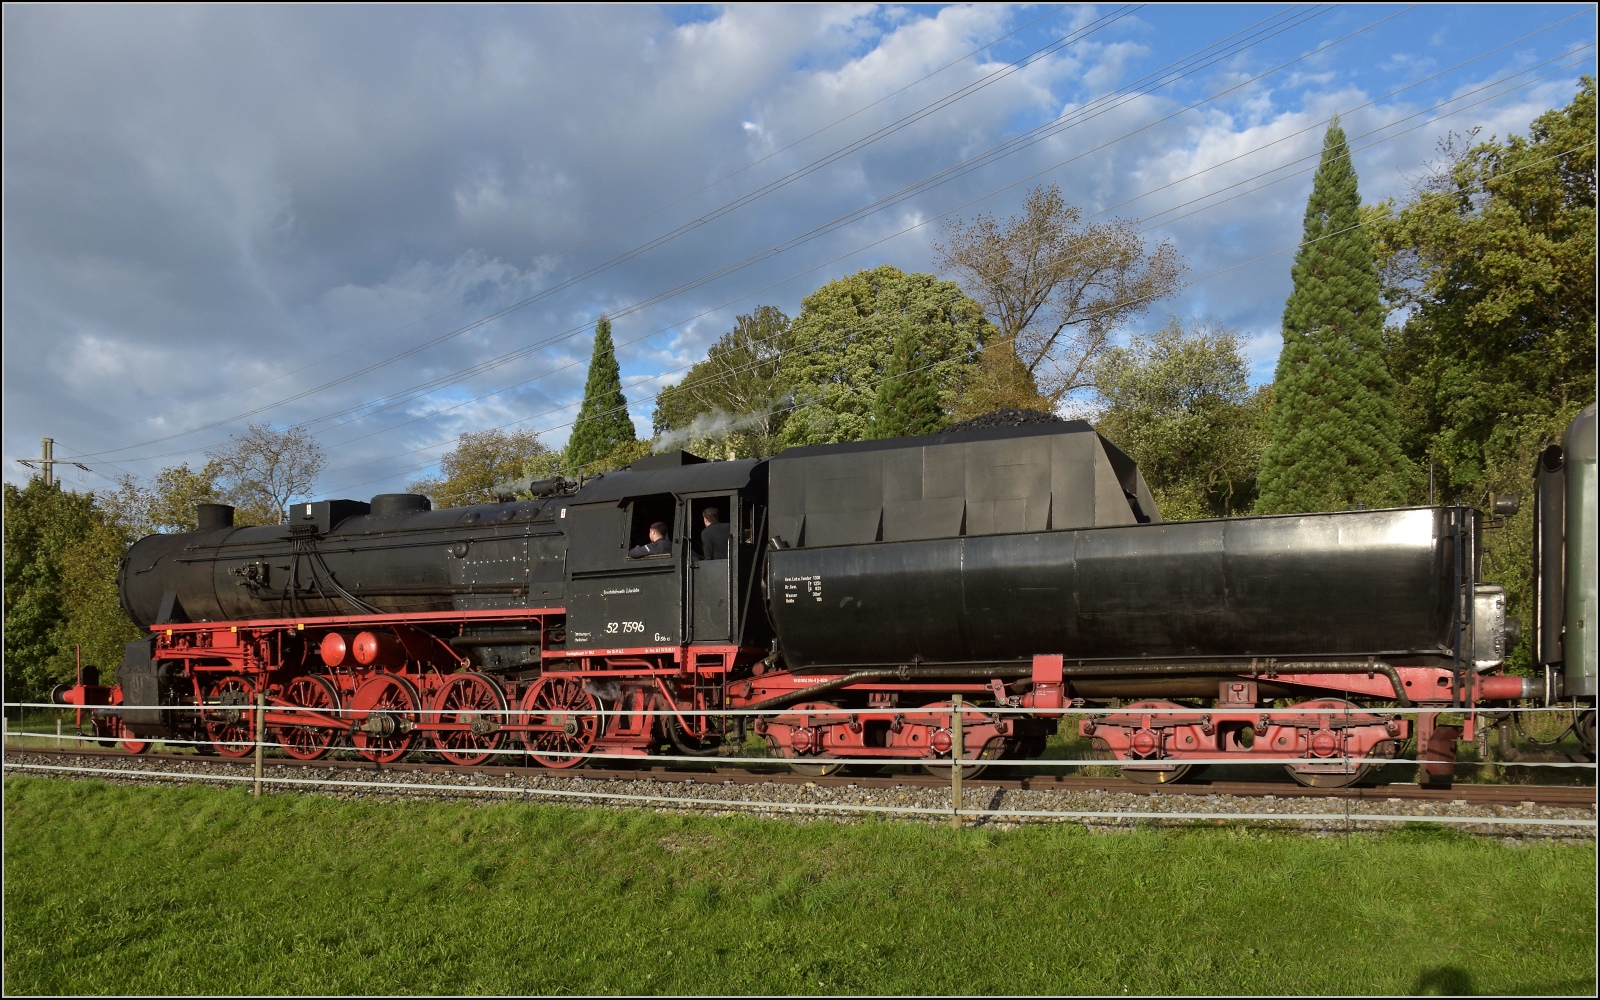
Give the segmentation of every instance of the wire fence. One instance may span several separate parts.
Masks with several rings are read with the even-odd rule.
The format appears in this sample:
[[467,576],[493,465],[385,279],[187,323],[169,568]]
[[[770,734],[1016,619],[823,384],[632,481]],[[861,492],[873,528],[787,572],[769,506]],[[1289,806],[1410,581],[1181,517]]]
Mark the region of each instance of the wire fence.
[[[1245,752],[1122,759],[1103,757],[987,757],[963,736],[973,727],[1009,716],[1041,714],[1027,707],[955,704],[893,708],[642,709],[630,712],[601,708],[552,711],[517,707],[478,709],[359,710],[242,703],[162,706],[162,711],[203,713],[228,719],[226,740],[194,736],[119,737],[177,747],[226,748],[224,759],[247,766],[254,757],[253,776],[5,761],[7,771],[253,784],[258,796],[264,787],[309,788],[537,797],[633,806],[823,814],[895,814],[916,818],[949,817],[952,825],[988,821],[1142,822],[1255,821],[1354,825],[1422,822],[1514,828],[1595,829],[1596,818],[1367,812],[1352,808],[1353,784],[1326,788],[1327,801],[1339,810],[1290,813],[1226,809],[1221,811],[1051,808],[978,808],[966,803],[962,783],[976,767],[1026,768],[1035,771],[1089,767],[1176,769],[1204,765],[1315,765],[1320,776],[1365,776],[1368,768],[1388,766],[1453,767],[1452,761],[1419,757],[1361,757],[1335,753],[1322,756],[1261,754]],[[818,776],[860,767],[919,766],[950,778],[949,806],[781,800],[767,797],[731,799],[548,787],[384,781],[265,774],[265,751],[287,751],[302,746],[275,739],[272,731],[294,728],[294,722],[266,722],[269,712],[355,717],[336,730],[327,752],[362,754],[362,748],[345,743],[355,723],[375,717],[404,718],[415,727],[393,760],[367,758],[377,769],[407,753],[454,751],[478,761],[462,768],[543,765],[525,771],[523,777],[585,779],[581,765],[607,763],[787,767]],[[598,717],[597,732],[618,716],[749,719],[883,717],[950,716],[952,743],[946,753],[794,756],[753,751],[747,742],[700,754],[644,752],[640,748],[607,749],[588,739],[589,748],[529,745],[528,730],[499,730],[466,747],[440,746],[440,733],[462,732],[461,721],[486,716],[508,725],[548,723],[554,714],[566,719]],[[1047,711],[1050,716],[1113,719],[1120,716],[1183,717],[1190,726],[1206,715],[1240,711],[1224,709],[1071,706]],[[120,738],[95,731],[66,731],[59,717],[54,731],[5,727],[7,748],[18,738],[43,740],[65,750],[68,742],[116,745]],[[1292,709],[1294,715],[1346,717],[1357,724],[1404,719],[1420,710],[1343,707]],[[1575,760],[1495,760],[1496,766],[1563,769],[1594,774],[1596,763]],[[1419,711],[1449,717],[1505,720],[1506,708],[1427,708]],[[36,702],[6,702],[4,708],[73,712],[76,707]],[[1572,707],[1555,706],[1514,710],[1532,715],[1576,715]],[[456,723],[454,730],[431,729],[446,715]],[[1272,720],[1286,709],[1249,709]]]
[[[950,808],[910,805],[709,798],[535,787],[521,787],[315,778],[263,777],[142,770],[134,773],[137,777],[236,783],[250,782],[295,787],[358,789],[391,792],[461,793],[481,796],[520,797],[702,809],[709,808],[745,811],[756,809],[798,813],[904,815],[939,818],[953,815],[959,819],[1091,821],[1268,821],[1306,823],[1405,823],[1428,822],[1459,826],[1552,827],[1562,829],[1594,828],[1597,820],[1555,817],[1463,816],[1434,814],[1350,813],[1341,812],[1297,813],[1229,811],[1221,812],[1154,810],[993,809],[962,807]],[[130,772],[78,766],[5,763],[8,769],[91,775],[112,774],[122,778],[130,777]]]

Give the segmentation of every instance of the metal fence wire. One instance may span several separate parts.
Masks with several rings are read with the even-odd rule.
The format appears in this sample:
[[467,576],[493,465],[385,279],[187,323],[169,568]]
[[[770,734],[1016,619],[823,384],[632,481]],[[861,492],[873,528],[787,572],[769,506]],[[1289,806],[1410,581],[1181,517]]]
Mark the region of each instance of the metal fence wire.
[[[965,719],[1031,713],[1031,709],[962,704],[958,698],[951,706],[895,709],[901,715],[945,713],[952,715],[952,750],[948,756],[792,757],[729,752],[710,755],[624,753],[599,749],[583,751],[542,751],[519,745],[478,749],[488,757],[477,767],[538,764],[537,757],[559,757],[566,761],[768,766],[794,763],[837,765],[934,765],[951,773],[949,806],[787,801],[767,798],[727,799],[551,787],[381,781],[326,777],[292,777],[265,774],[265,751],[282,749],[289,745],[268,738],[264,704],[225,706],[252,716],[253,738],[228,740],[232,748],[249,747],[248,751],[228,758],[243,766],[253,756],[254,774],[199,773],[5,760],[4,768],[10,772],[207,782],[252,783],[258,796],[264,787],[328,789],[531,797],[625,806],[825,814],[889,814],[924,818],[948,816],[954,827],[970,821],[1045,820],[1076,822],[1200,821],[1325,823],[1333,820],[1344,825],[1425,822],[1464,826],[1520,828],[1596,829],[1596,818],[1351,812],[1347,788],[1328,788],[1326,800],[1341,807],[1338,812],[1185,811],[1181,810],[976,808],[965,803],[962,772],[970,765],[1040,769],[1117,766],[1130,762],[1098,758],[976,758],[963,754],[962,727]],[[64,750],[68,742],[116,742],[96,733],[64,732],[59,717],[54,732],[12,729],[7,717],[5,735],[8,751],[13,738],[43,739]],[[1188,765],[1305,764],[1307,757],[1232,754],[1213,757],[1162,758]],[[756,710],[644,710],[626,713],[638,716],[778,717],[793,712],[790,708]],[[1333,755],[1316,762],[1346,767],[1438,764],[1429,760],[1397,757],[1377,759]],[[510,708],[442,712],[418,711],[415,715],[492,716],[518,720],[549,712]],[[1497,766],[1556,768],[1595,773],[1597,765],[1589,761],[1493,761]],[[1107,716],[1151,714],[1149,709],[1077,707],[1052,710],[1052,714]],[[529,769],[524,776],[585,780],[581,767]],[[1504,717],[1506,709],[1463,708],[1447,710],[1451,716]],[[6,710],[64,710],[56,703],[5,702]],[[212,740],[161,737],[151,741],[171,746],[208,746]],[[218,705],[161,706],[164,711],[212,712]],[[1302,709],[1299,714],[1349,715],[1350,708]],[[605,709],[569,711],[568,715],[609,717],[621,713]],[[348,709],[295,708],[297,712],[347,713]],[[1559,706],[1518,712],[1571,712]],[[1381,709],[1386,717],[1417,714]]]

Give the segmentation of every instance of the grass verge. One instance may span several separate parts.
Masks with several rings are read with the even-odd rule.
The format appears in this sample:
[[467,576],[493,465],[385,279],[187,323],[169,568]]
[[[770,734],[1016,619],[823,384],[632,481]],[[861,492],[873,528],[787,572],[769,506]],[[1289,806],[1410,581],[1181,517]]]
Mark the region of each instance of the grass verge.
[[849,826],[517,804],[346,801],[291,793],[253,800],[246,791],[11,777],[4,782],[6,994],[552,994],[556,993],[1271,994],[1417,993],[1594,994],[1596,856],[1593,846],[1507,845],[1431,828],[1327,839],[1233,828],[1090,835],[1070,825],[999,831],[873,821]]

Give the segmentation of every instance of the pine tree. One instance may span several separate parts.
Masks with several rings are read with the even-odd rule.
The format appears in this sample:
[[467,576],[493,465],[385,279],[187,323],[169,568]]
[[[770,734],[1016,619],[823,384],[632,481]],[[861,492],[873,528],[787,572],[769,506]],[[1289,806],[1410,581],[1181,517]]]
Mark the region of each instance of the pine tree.
[[594,347],[586,382],[584,399],[565,452],[565,464],[570,471],[579,472],[609,455],[620,445],[636,441],[635,429],[627,411],[627,402],[622,392],[619,366],[616,359],[609,320],[602,314],[597,324]]
[[873,436],[880,439],[933,433],[942,428],[948,421],[940,402],[940,391],[931,366],[921,357],[915,327],[903,320],[883,378],[879,383],[874,401]]
[[1284,345],[1277,364],[1267,447],[1260,462],[1258,513],[1279,513],[1389,506],[1404,504],[1412,469],[1399,444],[1401,430],[1394,403],[1395,386],[1382,353],[1383,308],[1373,252],[1362,219],[1357,180],[1344,134],[1336,118],[1328,130],[1305,216],[1303,240],[1293,267],[1293,288],[1283,316]]

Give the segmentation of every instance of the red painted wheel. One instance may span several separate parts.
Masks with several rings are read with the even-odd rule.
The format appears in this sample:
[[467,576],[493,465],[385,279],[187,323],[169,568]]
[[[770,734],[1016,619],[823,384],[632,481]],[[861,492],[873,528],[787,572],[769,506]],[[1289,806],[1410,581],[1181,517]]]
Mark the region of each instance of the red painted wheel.
[[457,725],[469,728],[433,732],[432,737],[436,751],[449,763],[467,766],[481,765],[503,746],[508,704],[504,691],[495,679],[481,673],[465,672],[452,675],[434,696],[429,723]]
[[152,747],[152,741],[142,739],[134,734],[121,719],[116,719],[118,745],[128,754],[136,755],[146,753]]
[[569,768],[583,764],[587,758],[575,755],[592,752],[603,729],[598,699],[584,688],[582,678],[544,677],[531,688],[522,700],[520,707],[525,714],[518,722],[550,728],[540,731],[525,731],[522,737],[535,762],[548,768]]
[[97,742],[104,746],[118,746],[126,753],[135,755],[145,753],[150,749],[152,742],[138,737],[130,730],[120,717],[109,717],[93,721],[93,731]]
[[418,721],[422,700],[415,686],[404,677],[392,674],[378,674],[365,681],[351,696],[346,716],[357,725],[351,739],[362,756],[377,763],[391,763],[399,760],[409,753],[418,740],[414,727]]
[[[1284,764],[1285,769],[1295,781],[1307,787],[1324,788],[1345,788],[1366,779],[1375,769],[1375,764],[1325,758],[1341,758],[1347,749],[1345,730],[1316,729],[1307,741],[1309,745],[1305,753],[1306,763]],[[1346,713],[1344,717],[1332,716],[1346,722],[1381,723],[1373,714],[1346,700],[1337,698],[1324,698],[1295,704],[1287,708],[1287,713],[1312,709],[1342,710]],[[1392,741],[1385,741],[1374,748],[1368,759],[1385,759],[1394,755],[1396,744]]]
[[205,694],[204,728],[210,749],[223,756],[234,758],[246,757],[254,752],[254,729],[253,706],[255,689],[248,679],[237,675],[224,677],[213,684]]
[[[963,763],[961,773],[963,779],[974,778],[985,772],[990,765],[983,761],[1002,758],[1005,752],[1005,739],[990,740],[975,757],[970,750],[970,732],[963,732],[963,743],[968,745],[963,748],[964,760],[979,762]],[[923,761],[920,766],[923,771],[944,780],[950,780],[952,769],[949,756],[953,742],[953,730],[941,728],[932,732],[930,742],[935,752],[946,754],[943,760],[936,759]],[[940,712],[954,712],[954,701],[939,701],[921,707]],[[936,717],[934,712],[909,715],[907,722],[923,722]],[[967,711],[977,711],[977,707],[967,704],[962,707]]]
[[[1116,762],[1123,777],[1140,784],[1171,784],[1180,782],[1203,769],[1204,765],[1178,763],[1167,757],[1152,756],[1149,763],[1140,763],[1145,758],[1133,757],[1120,758],[1108,746],[1104,740],[1094,739],[1092,745],[1096,758]],[[1153,713],[1191,713],[1197,720],[1201,713],[1191,708],[1176,703],[1158,700],[1131,702],[1125,708],[1147,710]],[[1144,752],[1156,754],[1163,752],[1160,737],[1152,734],[1145,734],[1149,749],[1139,748]],[[1138,720],[1133,718],[1132,725],[1139,725]],[[1135,742],[1138,747],[1140,737],[1136,735]],[[1131,719],[1129,715],[1120,719]]]
[[[786,746],[769,736],[767,742],[770,749],[784,758],[790,770],[798,774],[813,777],[831,776],[845,769],[847,765],[827,760],[831,754],[823,744],[823,729],[819,728],[792,729],[790,743]],[[785,711],[796,714],[811,713],[827,715],[836,715],[842,711],[838,706],[827,702],[803,702],[789,707]]]
[[305,675],[292,679],[285,689],[284,700],[297,707],[315,710],[303,714],[307,725],[275,726],[272,731],[273,741],[279,744],[287,756],[300,760],[317,760],[327,755],[339,739],[341,730],[323,724],[334,722],[338,718],[340,706],[337,691],[329,681],[319,676]]

